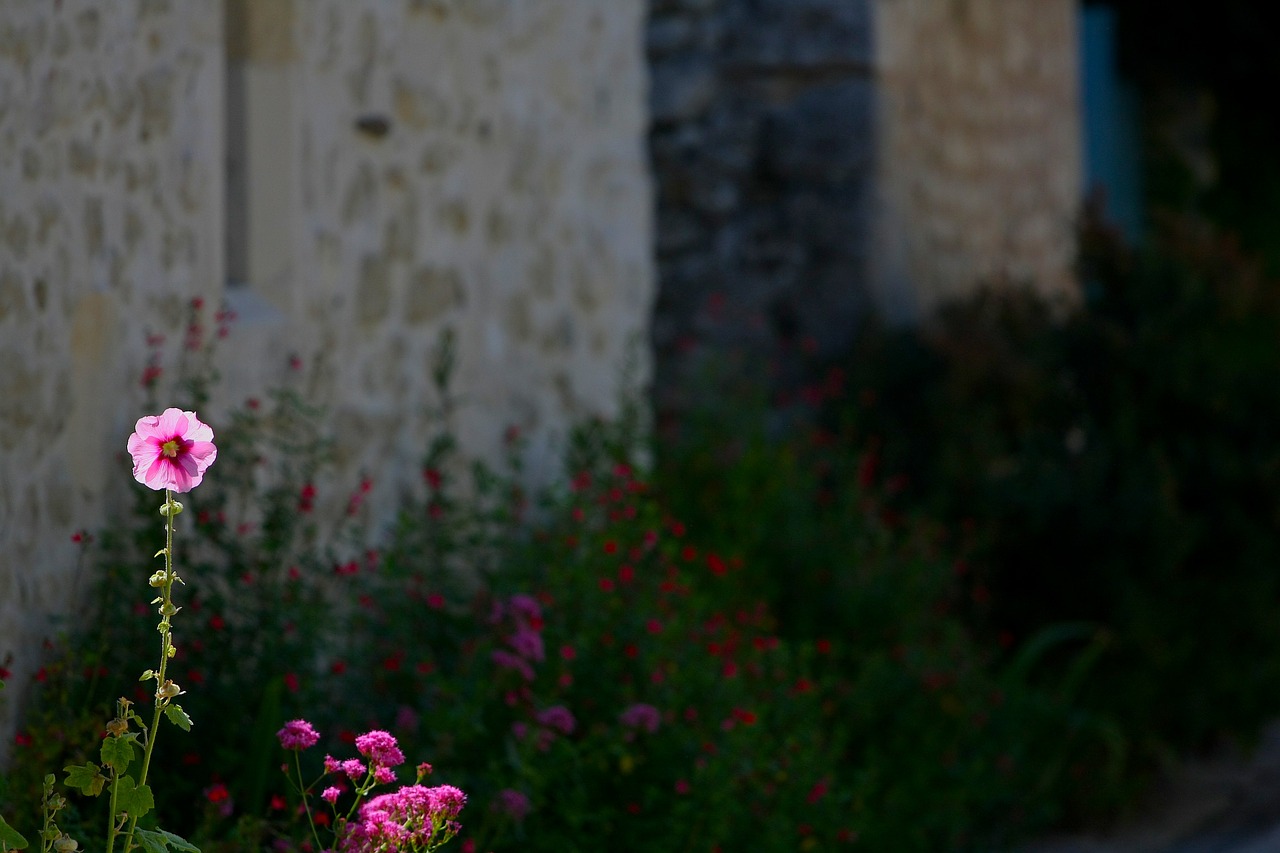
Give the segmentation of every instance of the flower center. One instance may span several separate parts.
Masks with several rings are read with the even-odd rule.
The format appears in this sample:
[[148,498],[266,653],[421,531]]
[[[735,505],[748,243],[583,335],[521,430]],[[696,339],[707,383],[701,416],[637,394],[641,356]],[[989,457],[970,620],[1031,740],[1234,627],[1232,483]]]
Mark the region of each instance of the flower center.
[[174,458],[178,455],[180,447],[179,439],[175,438],[166,442],[161,445],[161,451],[162,455],[168,458]]

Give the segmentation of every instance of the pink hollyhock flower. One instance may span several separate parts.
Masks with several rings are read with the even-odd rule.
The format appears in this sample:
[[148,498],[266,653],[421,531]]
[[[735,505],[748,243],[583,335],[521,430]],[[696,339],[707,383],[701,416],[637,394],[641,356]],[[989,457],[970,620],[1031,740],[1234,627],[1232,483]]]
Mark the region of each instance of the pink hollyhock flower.
[[315,745],[319,739],[319,734],[308,721],[297,719],[286,723],[282,729],[276,733],[282,747],[287,750],[303,750]]
[[205,472],[215,460],[217,454],[212,429],[199,420],[194,412],[185,412],[176,408],[170,408],[160,415],[143,417],[136,422],[135,431],[129,438],[127,448],[133,459],[135,480],[154,490],[167,490],[181,493],[188,492],[202,481]]

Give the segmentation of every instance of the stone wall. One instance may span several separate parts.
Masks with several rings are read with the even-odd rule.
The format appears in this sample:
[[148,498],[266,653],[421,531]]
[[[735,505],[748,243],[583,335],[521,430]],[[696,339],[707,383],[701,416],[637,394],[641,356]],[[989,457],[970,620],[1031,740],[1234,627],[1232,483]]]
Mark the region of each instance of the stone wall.
[[770,357],[786,371],[787,353],[835,354],[848,345],[859,317],[874,308],[895,321],[920,317],[941,299],[970,290],[984,281],[1026,281],[1046,292],[1071,292],[1072,228],[1082,192],[1074,0],[650,0],[648,51],[653,69],[651,151],[658,195],[657,245],[660,285],[653,337],[658,363],[659,399],[677,407],[702,354],[740,345]]
[[872,277],[880,303],[897,315],[913,316],[983,283],[1028,284],[1044,294],[1074,295],[1074,230],[1083,195],[1082,134],[1078,68],[1077,3],[1072,0],[877,0],[875,33],[878,112],[876,241]]
[[660,405],[681,406],[702,352],[735,346],[770,354],[799,347],[838,350],[867,301],[866,281],[875,154],[872,7],[863,0],[652,0],[647,47],[653,70],[651,149],[658,201],[656,249],[661,289],[653,329]]
[[[340,452],[339,478],[372,477],[374,517],[415,474],[432,404],[428,356],[447,328],[458,336],[457,429],[468,454],[490,454],[509,424],[523,429],[543,474],[572,419],[613,409],[627,360],[642,383],[649,367],[642,344],[651,304],[650,202],[643,141],[646,124],[642,0],[585,3],[578,0],[264,0],[212,2],[95,0],[13,0],[0,7],[0,637],[0,660],[14,652],[9,700],[18,698],[35,661],[36,638],[71,601],[74,532],[106,521],[105,499],[130,478],[123,442],[142,411],[149,336],[165,335],[165,363],[180,355],[189,300],[230,304],[239,316],[218,351],[223,383],[206,418],[216,430],[229,405],[288,381],[328,409]],[[228,169],[248,169],[249,187],[228,181]],[[228,288],[229,267],[247,280]]]

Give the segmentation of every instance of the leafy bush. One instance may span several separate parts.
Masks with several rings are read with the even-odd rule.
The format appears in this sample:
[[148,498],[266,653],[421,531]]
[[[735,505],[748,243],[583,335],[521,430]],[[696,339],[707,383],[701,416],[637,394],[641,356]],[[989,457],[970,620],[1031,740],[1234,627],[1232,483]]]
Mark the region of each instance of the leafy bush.
[[[856,843],[872,849],[957,850],[998,848],[1062,815],[1081,791],[1114,797],[1123,744],[1106,717],[1083,712],[1076,701],[1107,638],[1085,625],[1055,625],[1008,649],[968,627],[990,598],[968,569],[969,534],[940,529],[907,509],[898,477],[880,475],[876,454],[848,430],[772,432],[767,407],[721,408],[659,444],[651,477],[636,463],[639,416],[583,425],[572,445],[562,486],[540,495],[527,494],[518,475],[522,447],[513,430],[503,469],[458,461],[444,404],[440,431],[425,447],[421,484],[390,531],[370,530],[361,503],[366,483],[345,492],[327,484],[322,414],[282,391],[239,411],[219,431],[220,463],[183,514],[188,583],[176,672],[197,737],[181,753],[158,750],[156,810],[163,822],[211,851],[286,846],[287,829],[300,819],[283,776],[274,733],[286,719],[306,718],[323,734],[322,749],[343,756],[361,727],[390,729],[411,755],[428,757],[468,794],[461,845],[468,850],[831,849]],[[0,810],[14,818],[36,813],[39,773],[86,759],[75,752],[93,739],[63,738],[61,732],[98,732],[115,702],[111,686],[144,669],[155,645],[123,579],[148,563],[154,524],[149,500],[86,547],[99,582],[82,633],[68,639],[43,671]],[[450,351],[444,348],[436,381],[445,391]],[[835,397],[844,388],[835,374],[826,389]]]
[[[1137,755],[1151,756],[1172,745],[1195,748],[1225,734],[1247,738],[1280,704],[1280,622],[1275,617],[1280,581],[1276,520],[1280,517],[1280,443],[1272,426],[1280,412],[1280,293],[1234,245],[1185,220],[1162,222],[1147,249],[1133,252],[1093,225],[1083,241],[1084,301],[1078,306],[1050,305],[1028,293],[1005,289],[951,306],[924,332],[867,334],[859,355],[845,366],[873,406],[827,408],[829,417],[854,419],[862,435],[879,442],[884,463],[910,478],[909,500],[973,531],[975,580],[989,590],[990,609],[974,613],[980,631],[1019,642],[1054,623],[1082,620],[1107,633],[1111,644],[1080,696],[1085,706],[1118,718]],[[1072,662],[1050,659],[1059,672]]]

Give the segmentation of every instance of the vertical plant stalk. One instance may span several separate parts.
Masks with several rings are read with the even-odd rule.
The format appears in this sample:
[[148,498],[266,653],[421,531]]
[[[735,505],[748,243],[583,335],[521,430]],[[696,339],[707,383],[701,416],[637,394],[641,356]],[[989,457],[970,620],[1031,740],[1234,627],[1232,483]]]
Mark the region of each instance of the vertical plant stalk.
[[328,848],[320,842],[311,810],[309,804],[308,789],[304,784],[300,760],[300,751],[294,750],[295,762],[295,766],[298,777],[298,783],[302,801],[311,833],[316,846],[316,851],[322,851]]
[[[166,544],[163,552],[165,564],[161,589],[160,613],[162,617],[157,629],[161,635],[160,664],[153,676],[156,684],[155,705],[151,726],[147,731],[141,772],[137,785],[140,789],[146,782],[162,715],[178,691],[166,678],[168,662],[176,651],[172,643],[171,617],[178,611],[172,603],[172,588],[175,581],[180,581],[173,568],[174,517],[182,510],[182,505],[173,500],[172,492],[166,489],[161,512],[166,517]],[[130,852],[139,816],[133,815],[130,820],[123,847],[124,853]],[[113,853],[114,829],[108,841],[107,853]],[[113,786],[112,822],[114,827],[114,807],[115,791]]]

